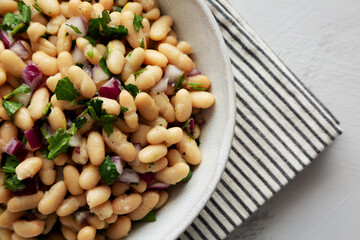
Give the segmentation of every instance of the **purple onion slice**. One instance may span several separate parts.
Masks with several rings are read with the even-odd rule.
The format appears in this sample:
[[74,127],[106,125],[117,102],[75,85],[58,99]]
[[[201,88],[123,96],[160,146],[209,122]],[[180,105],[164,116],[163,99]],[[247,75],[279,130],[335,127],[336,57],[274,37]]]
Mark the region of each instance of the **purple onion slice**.
[[23,132],[32,150],[35,150],[41,147],[42,145],[42,135],[39,129],[31,129]]
[[201,71],[197,70],[199,69],[194,68],[188,73],[186,73],[186,77],[188,77],[200,75],[202,74]]
[[99,94],[101,97],[105,97],[111,99],[117,100],[119,95],[121,92],[120,85],[119,81],[115,78],[112,78],[102,86],[99,90]]
[[148,185],[152,182],[155,176],[155,173],[151,172],[145,172],[147,173],[139,174],[141,179],[145,181]]
[[28,152],[26,149],[24,144],[16,138],[12,138],[5,146],[5,152],[10,155],[15,155],[19,160],[21,162],[24,160]]
[[150,92],[159,93],[157,92],[161,93],[167,91],[169,79],[169,77],[164,77],[160,79],[159,82],[157,82],[155,86],[151,88]]
[[123,171],[121,175],[117,178],[117,182],[118,181],[130,184],[133,183],[138,183],[140,182],[140,178],[139,176],[134,170],[130,169],[123,169]]
[[27,178],[22,181],[25,182],[26,188],[22,190],[14,192],[13,191],[13,195],[17,196],[21,196],[28,195],[36,194],[38,190],[37,176],[32,177],[34,178]]
[[153,183],[155,184],[151,184],[148,188],[148,189],[155,190],[159,190],[159,191],[167,189],[170,185],[171,184],[159,183]]
[[12,33],[7,34],[9,33],[5,33],[7,32],[1,29],[0,32],[0,37],[3,42],[6,49],[9,49],[12,44],[13,44],[14,40],[10,34]]
[[10,50],[11,50],[17,54],[22,60],[26,60],[29,56],[29,53],[25,47],[20,40],[19,40],[15,42],[11,45]]
[[44,84],[43,77],[41,70],[37,67],[35,63],[31,62],[30,62],[23,71],[22,74],[21,81],[27,85],[33,90],[35,90]]

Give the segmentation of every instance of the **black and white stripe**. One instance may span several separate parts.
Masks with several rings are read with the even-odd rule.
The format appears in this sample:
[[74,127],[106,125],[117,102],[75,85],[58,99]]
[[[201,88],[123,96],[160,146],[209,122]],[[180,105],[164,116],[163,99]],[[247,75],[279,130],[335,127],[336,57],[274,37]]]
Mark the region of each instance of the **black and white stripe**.
[[222,177],[212,197],[193,224],[178,239],[223,239],[278,191],[290,180],[323,151],[341,132],[338,122],[333,116],[274,54],[251,29],[225,0],[207,0],[208,5],[218,23],[228,49],[234,75],[237,108],[235,134],[227,165]]

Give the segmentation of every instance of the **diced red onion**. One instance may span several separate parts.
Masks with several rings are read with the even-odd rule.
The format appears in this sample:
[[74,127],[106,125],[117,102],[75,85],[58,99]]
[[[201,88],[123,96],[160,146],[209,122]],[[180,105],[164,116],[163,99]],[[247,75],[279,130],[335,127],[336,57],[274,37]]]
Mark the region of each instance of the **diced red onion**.
[[23,132],[26,137],[27,141],[29,144],[32,150],[35,150],[41,147],[42,145],[42,136],[40,130],[38,128],[32,129]]
[[88,64],[87,58],[85,56],[83,52],[84,51],[82,51],[75,45],[74,49],[71,54],[74,62],[76,65],[76,63],[85,64],[83,65]]
[[131,183],[138,183],[140,182],[140,178],[139,176],[134,170],[130,169],[123,169],[123,171],[121,175],[117,178],[117,182],[118,181],[130,184]]
[[82,68],[90,77],[91,79],[93,75],[92,73],[92,70],[91,65],[87,62],[85,63],[84,64]]
[[114,163],[116,167],[119,174],[122,174],[123,173],[123,169],[121,157],[119,156],[114,156],[110,157],[110,158]]
[[119,81],[115,78],[113,77],[102,86],[99,90],[99,96],[108,98],[112,99],[117,100],[119,95],[121,92],[120,85]]
[[3,42],[6,49],[9,49],[12,44],[13,44],[14,40],[11,35],[11,33],[5,33],[7,32],[1,29],[0,31],[0,35],[2,42]]
[[[88,26],[87,21],[86,19],[80,16],[76,16],[78,17],[73,17],[69,19],[65,22],[67,28],[67,32],[70,32],[68,33],[77,37],[82,37],[86,35],[88,30]],[[80,32],[81,33],[76,33],[72,27],[69,26],[71,26],[76,27]]]
[[186,73],[186,77],[188,77],[200,75],[202,74],[198,69],[194,68],[188,73]]
[[159,183],[153,183],[155,184],[150,184],[152,185],[148,186],[148,189],[155,190],[161,190],[159,191],[167,189],[170,185],[171,184]]
[[151,92],[157,93],[161,93],[166,91],[168,87],[168,83],[169,79],[168,77],[164,77],[160,79],[159,82],[157,82],[155,86],[150,89]]
[[22,190],[14,192],[13,191],[13,195],[17,196],[21,196],[28,195],[36,194],[38,190],[37,177],[37,176],[32,177],[34,178],[27,178],[23,180],[25,182],[26,188]]
[[96,84],[97,83],[110,79],[109,78],[108,74],[105,73],[100,66],[101,65],[95,65],[92,70],[92,78]]
[[194,119],[192,118],[190,118],[189,125],[188,125],[190,133],[192,133],[193,135],[194,131]]
[[24,160],[28,152],[26,149],[24,144],[16,138],[12,138],[5,146],[5,152],[10,155],[14,155],[18,158],[20,162]]
[[85,222],[87,218],[90,214],[90,211],[88,210],[84,210],[86,211],[78,211],[73,214],[76,222],[80,224],[86,223]]
[[76,154],[80,154],[81,152],[81,150],[79,146],[77,148],[76,146],[75,152]]
[[37,90],[36,89],[44,84],[43,77],[41,70],[32,62],[30,62],[23,71],[22,74],[21,81],[27,85],[33,90]]
[[69,141],[69,146],[72,147],[79,147],[81,144],[81,137],[79,133],[77,131],[76,134],[71,137]]
[[20,40],[19,40],[15,42],[11,45],[10,50],[11,50],[17,54],[22,60],[26,60],[29,56],[29,53]]
[[164,76],[162,77],[168,77],[168,84],[176,83],[178,79],[183,73],[184,72],[175,66],[173,65],[168,65],[165,70]]
[[135,159],[135,160],[132,161],[128,163],[130,166],[138,166],[140,164],[140,160],[138,158],[138,154],[139,152],[142,148],[141,144],[137,143],[135,143],[133,144],[137,153],[137,155]]
[[28,93],[21,93],[15,94],[13,98],[12,97],[12,101],[23,104],[25,107],[29,104],[32,93],[30,92]]
[[139,174],[141,179],[145,181],[148,185],[152,182],[155,176],[155,173],[151,172],[145,172],[147,173]]

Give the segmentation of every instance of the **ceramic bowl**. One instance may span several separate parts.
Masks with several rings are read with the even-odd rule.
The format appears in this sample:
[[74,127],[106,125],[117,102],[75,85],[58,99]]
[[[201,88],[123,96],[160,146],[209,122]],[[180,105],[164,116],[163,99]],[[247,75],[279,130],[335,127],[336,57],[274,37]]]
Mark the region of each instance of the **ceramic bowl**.
[[157,221],[153,223],[147,223],[135,224],[127,239],[136,240],[165,240],[176,239],[193,221],[203,208],[213,193],[225,167],[233,137],[235,118],[235,104],[233,78],[225,44],[218,26],[210,10],[203,0],[159,0],[162,14],[171,15],[174,19],[174,28],[179,40],[186,40],[192,45],[194,52],[191,56],[200,71],[209,77],[212,83],[211,91],[216,97],[216,105],[204,112],[206,123],[202,128],[200,138],[201,142],[200,149],[203,155],[203,161],[194,171],[193,175],[189,182],[178,184],[170,190],[170,196],[168,202],[156,212]]

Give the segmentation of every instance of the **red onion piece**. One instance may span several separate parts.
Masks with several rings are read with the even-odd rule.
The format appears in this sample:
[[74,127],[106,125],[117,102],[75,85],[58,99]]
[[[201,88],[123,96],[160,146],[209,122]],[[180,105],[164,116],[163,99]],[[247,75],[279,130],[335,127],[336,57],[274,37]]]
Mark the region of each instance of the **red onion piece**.
[[189,125],[188,125],[190,133],[192,133],[193,135],[194,131],[194,119],[192,118],[190,118]]
[[119,95],[121,92],[120,85],[119,81],[115,78],[112,78],[102,86],[99,90],[99,96],[108,98],[112,99],[117,100]]
[[140,182],[140,178],[139,176],[134,170],[130,169],[123,169],[123,171],[121,175],[117,178],[117,182],[118,181],[130,184],[133,183],[138,183]]
[[21,162],[24,160],[28,152],[26,149],[24,144],[16,138],[12,138],[5,146],[5,152],[10,155],[15,155],[19,160]]
[[193,68],[190,72],[186,74],[186,77],[188,77],[200,75],[202,74],[201,71],[197,70],[199,69]]
[[153,183],[155,184],[151,184],[148,188],[148,189],[155,190],[161,190],[159,191],[167,189],[170,185],[171,184],[159,183]]
[[75,152],[76,154],[80,154],[81,152],[81,150],[79,146],[77,148],[76,146]]
[[13,44],[14,40],[11,35],[11,33],[7,34],[9,33],[5,33],[7,32],[1,29],[0,32],[0,37],[3,42],[6,49],[11,48],[9,47]]
[[35,150],[41,147],[42,145],[42,137],[41,133],[39,129],[29,129],[31,130],[24,131],[24,135],[25,135],[28,142],[32,150]]
[[145,181],[148,185],[152,182],[155,176],[155,173],[151,172],[145,172],[147,173],[139,174],[141,179]]
[[101,65],[95,65],[92,70],[92,78],[95,83],[98,83],[109,79],[109,78],[108,74],[105,73],[100,66]]
[[74,62],[76,65],[76,63],[85,64],[83,65],[88,64],[88,63],[87,59],[82,51],[75,45],[74,49],[71,54]]
[[22,74],[21,81],[27,85],[33,90],[35,90],[44,84],[43,77],[41,70],[32,62],[30,62],[23,71]]
[[26,60],[29,56],[29,53],[20,40],[19,40],[15,42],[11,45],[10,50],[11,50],[17,54],[22,60]]
[[136,159],[128,163],[130,166],[138,166],[140,164],[140,160],[138,158],[138,154],[139,152],[142,148],[141,144],[137,143],[135,143],[133,144],[137,153]]
[[116,167],[119,174],[122,174],[123,173],[123,169],[121,157],[119,156],[114,156],[110,157],[110,158],[114,163]]
[[164,77],[158,81],[154,87],[152,87],[150,91],[152,92],[159,93],[157,92],[161,93],[166,91],[168,87],[168,83],[169,79],[168,77]]
[[165,70],[165,72],[163,76],[164,78],[168,77],[168,84],[172,84],[177,82],[178,79],[183,73],[184,72],[175,66],[173,65],[168,65]]
[[27,178],[22,181],[25,182],[26,188],[22,190],[14,192],[13,191],[13,195],[17,196],[21,196],[28,195],[36,194],[38,190],[37,176],[32,177],[34,178]]
[[[82,37],[86,35],[88,30],[88,26],[87,21],[86,19],[80,16],[76,16],[78,17],[73,17],[69,19],[65,22],[65,24],[67,28],[67,32],[70,32],[68,33],[77,37]],[[80,32],[76,32],[73,28],[78,28],[76,29]]]
[[78,211],[73,214],[76,222],[77,222],[80,224],[86,223],[85,222],[87,218],[90,214],[90,211],[88,210],[84,210],[86,211]]

